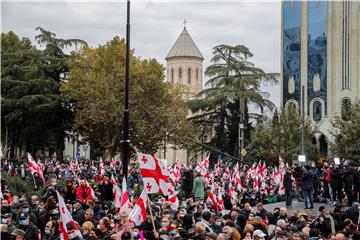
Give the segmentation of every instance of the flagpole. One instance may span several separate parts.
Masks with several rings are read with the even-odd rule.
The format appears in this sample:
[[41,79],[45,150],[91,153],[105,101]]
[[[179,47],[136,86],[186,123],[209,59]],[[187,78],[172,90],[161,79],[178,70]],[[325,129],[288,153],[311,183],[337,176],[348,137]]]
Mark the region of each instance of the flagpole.
[[122,161],[123,165],[123,175],[126,179],[127,178],[127,174],[129,158],[129,103],[129,80],[130,74],[129,70],[130,66],[130,0],[127,0],[127,13],[126,34],[126,56],[125,77],[124,99],[124,113],[123,134],[123,157]]
[[154,220],[152,212],[152,210],[150,200],[148,195],[147,197],[148,207],[149,207],[151,219],[154,232],[155,230],[156,232],[155,223],[154,225]]

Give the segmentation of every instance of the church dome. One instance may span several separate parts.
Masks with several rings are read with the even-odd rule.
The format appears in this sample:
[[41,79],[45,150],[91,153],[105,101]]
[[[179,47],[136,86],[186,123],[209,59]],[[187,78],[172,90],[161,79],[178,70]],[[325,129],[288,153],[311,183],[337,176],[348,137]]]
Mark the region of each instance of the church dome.
[[166,60],[177,57],[193,57],[201,59],[199,60],[204,60],[204,59],[200,51],[186,29],[186,27],[185,26],[182,32],[178,38],[168,54],[167,55]]

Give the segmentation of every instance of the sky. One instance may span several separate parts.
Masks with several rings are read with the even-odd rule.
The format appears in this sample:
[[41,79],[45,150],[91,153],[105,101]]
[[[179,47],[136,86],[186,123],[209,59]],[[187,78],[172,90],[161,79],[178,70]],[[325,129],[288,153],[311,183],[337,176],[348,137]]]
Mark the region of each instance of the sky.
[[[146,0],[142,1],[131,1],[131,48],[135,48],[135,54],[144,58],[154,58],[166,66],[165,57],[183,29],[183,22],[186,18],[187,30],[204,56],[204,69],[209,66],[213,47],[219,44],[235,45],[240,44],[246,45],[255,56],[250,60],[257,66],[268,72],[280,73],[280,53],[281,5],[280,1],[219,1],[209,0],[157,1]],[[13,1],[1,1],[1,22],[2,32],[14,31],[18,35],[22,37],[29,37],[35,44],[35,28],[39,26],[57,34],[61,38],[76,38],[84,40],[90,45],[95,47],[110,40],[116,35],[125,38],[126,22],[126,0],[118,1],[114,0],[106,1]],[[273,87],[264,87],[271,95],[270,99],[279,107],[280,101],[280,85]]]

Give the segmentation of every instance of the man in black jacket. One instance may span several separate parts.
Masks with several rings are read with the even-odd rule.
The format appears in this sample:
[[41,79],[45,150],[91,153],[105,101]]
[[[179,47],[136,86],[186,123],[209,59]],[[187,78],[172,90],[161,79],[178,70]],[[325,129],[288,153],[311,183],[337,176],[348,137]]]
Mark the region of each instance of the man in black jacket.
[[341,169],[339,169],[338,165],[330,165],[331,170],[330,173],[330,184],[332,192],[332,194],[333,204],[336,205],[336,201],[338,201],[338,203],[342,203],[342,190],[343,184],[342,173]]
[[113,185],[109,180],[109,176],[105,176],[104,175],[102,183],[101,181],[99,187],[100,196],[100,200],[103,202],[109,202],[113,201],[114,196],[113,193]]
[[78,202],[76,202],[73,206],[73,210],[72,215],[74,220],[76,221],[81,225],[83,224],[85,220],[84,217],[84,212],[82,208],[82,204]]
[[310,166],[306,165],[305,167],[305,171],[303,174],[301,178],[303,194],[304,196],[305,205],[305,209],[309,209],[308,206],[309,201],[310,201],[311,207],[312,210],[314,207],[313,197],[312,195],[314,184],[314,173],[311,171]]
[[293,190],[292,181],[292,170],[289,168],[286,169],[286,175],[285,173],[284,178],[283,185],[285,189],[286,199],[286,207],[291,207],[292,205],[292,194]]
[[37,226],[30,221],[30,216],[26,213],[21,213],[19,217],[19,229],[23,229],[21,230],[25,231],[25,240],[30,240],[39,239],[39,234],[40,232]]
[[348,200],[348,206],[352,206],[352,204],[354,200],[352,189],[353,188],[354,180],[356,176],[356,174],[355,170],[353,166],[350,166],[350,164],[349,160],[346,160],[344,163],[344,179],[343,177],[345,190]]

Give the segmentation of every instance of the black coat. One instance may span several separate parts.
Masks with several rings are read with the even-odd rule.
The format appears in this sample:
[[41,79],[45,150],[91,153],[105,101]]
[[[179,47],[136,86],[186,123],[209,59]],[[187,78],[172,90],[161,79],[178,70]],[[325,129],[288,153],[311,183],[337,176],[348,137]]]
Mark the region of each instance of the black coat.
[[81,208],[79,209],[75,212],[72,213],[72,214],[74,221],[78,222],[80,226],[81,225],[83,224],[85,220],[84,217],[84,210]]
[[359,210],[358,207],[354,206],[352,206],[348,208],[346,212],[346,217],[350,219],[355,223],[359,222],[358,221],[359,214]]
[[284,176],[283,186],[284,186],[286,192],[288,192],[292,191],[292,181],[291,177],[292,179],[291,174],[290,176],[287,172]]
[[332,188],[341,189],[343,185],[342,182],[342,171],[338,168],[333,168],[330,173],[330,184]]
[[99,185],[100,199],[106,201],[112,201],[114,200],[113,189],[113,184],[110,182],[106,183],[108,184],[102,183],[104,184]]
[[65,191],[64,189],[63,196],[66,202],[68,202],[68,201],[72,203],[74,203],[76,200],[76,189],[72,190],[73,189],[67,189],[69,190],[65,192]]
[[314,175],[312,171],[311,170],[307,170],[309,171],[304,172],[301,178],[302,185],[302,189],[306,191],[312,191],[314,187],[314,182],[313,184],[314,179]]
[[38,239],[39,230],[37,226],[30,222],[30,223],[27,228],[23,228],[22,225],[20,228],[25,231],[25,240],[34,240]]
[[348,166],[344,168],[344,177],[343,179],[345,184],[353,185],[354,181],[356,178],[356,173],[354,167],[350,166]]

